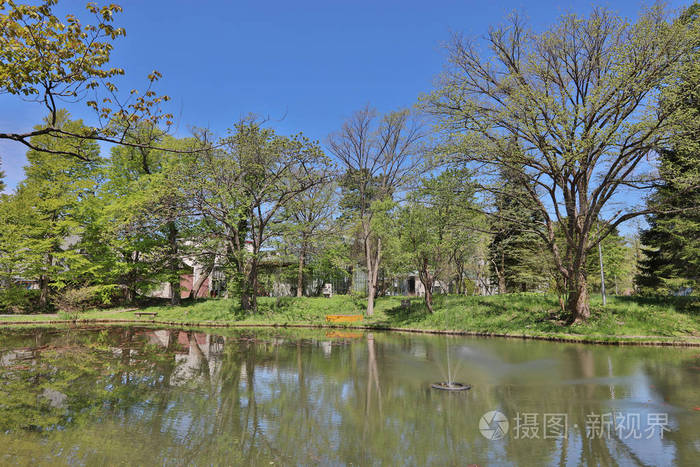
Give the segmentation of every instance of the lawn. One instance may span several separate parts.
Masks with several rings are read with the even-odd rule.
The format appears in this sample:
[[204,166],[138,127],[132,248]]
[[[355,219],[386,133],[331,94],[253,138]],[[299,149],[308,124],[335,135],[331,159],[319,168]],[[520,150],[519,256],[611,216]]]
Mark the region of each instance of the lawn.
[[[434,314],[427,314],[421,298],[412,298],[410,308],[403,308],[400,301],[406,297],[384,297],[377,300],[374,316],[366,318],[357,325],[381,328],[402,328],[407,329],[573,338],[589,341],[638,340],[640,336],[656,341],[681,341],[700,342],[700,301],[694,297],[610,297],[604,308],[598,296],[592,299],[592,317],[587,323],[568,327],[561,318],[556,296],[529,293],[490,296],[437,296]],[[47,320],[67,319],[90,320],[150,320],[135,316],[134,311],[156,312],[158,322],[192,325],[221,324],[246,325],[325,325],[327,314],[359,314],[364,311],[365,299],[349,296],[336,296],[332,298],[275,298],[263,297],[259,299],[259,312],[255,315],[243,313],[234,299],[211,299],[185,303],[181,306],[154,306],[138,309],[113,309],[89,311],[75,315],[61,313]],[[23,315],[0,318],[0,321],[47,321],[46,315]]]

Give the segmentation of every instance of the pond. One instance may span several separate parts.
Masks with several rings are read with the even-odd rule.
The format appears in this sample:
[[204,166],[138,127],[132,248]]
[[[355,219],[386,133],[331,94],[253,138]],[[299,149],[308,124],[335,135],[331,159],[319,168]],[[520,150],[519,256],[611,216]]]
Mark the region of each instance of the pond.
[[[700,349],[600,346],[520,340],[333,331],[263,329],[196,331],[134,327],[113,327],[92,329],[56,329],[6,330],[0,332],[0,464],[89,465],[472,465],[697,465],[700,453]],[[431,383],[444,381],[449,373],[459,382],[473,385],[469,391],[451,392],[431,389]]]

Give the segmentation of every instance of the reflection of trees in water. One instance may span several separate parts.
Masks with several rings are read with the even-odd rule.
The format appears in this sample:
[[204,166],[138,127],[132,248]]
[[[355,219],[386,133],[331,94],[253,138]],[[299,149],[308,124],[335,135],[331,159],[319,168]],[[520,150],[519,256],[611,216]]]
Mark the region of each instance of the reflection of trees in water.
[[[649,349],[623,349],[572,345],[455,339],[455,355],[461,359],[460,379],[475,386],[461,395],[430,391],[428,384],[439,378],[438,359],[444,358],[444,345],[440,339],[370,334],[364,339],[333,340],[330,353],[320,344],[330,339],[264,338],[250,332],[229,332],[223,337],[194,332],[114,328],[99,332],[86,332],[30,334],[0,341],[0,407],[8,408],[0,423],[17,434],[5,435],[12,446],[27,446],[27,452],[54,453],[73,445],[76,463],[113,463],[118,458],[135,464],[167,462],[213,464],[256,464],[271,461],[284,464],[336,463],[431,464],[448,465],[510,463],[523,465],[568,463],[608,465],[612,455],[629,463],[650,463],[642,447],[617,440],[589,440],[585,433],[586,415],[611,411],[611,387],[615,393],[615,404],[634,396],[633,375],[644,374],[654,387],[649,392],[661,400],[690,401],[697,397],[698,380],[679,356],[679,365],[668,354]],[[567,442],[514,440],[513,436],[514,415],[519,412],[550,413],[567,413],[571,430]],[[665,434],[679,464],[697,457],[698,432],[688,417],[679,419],[679,431]],[[511,418],[511,436],[499,442],[486,441],[476,428],[481,414],[498,408]],[[37,403],[47,387],[66,395],[65,406],[52,407],[49,401]],[[63,424],[65,431],[36,434],[25,430],[45,430]],[[548,367],[535,362],[549,360]]]
[[[366,408],[365,415],[367,419],[378,416],[382,418],[382,409],[381,390],[380,386],[376,360],[374,338],[372,333],[367,333],[367,345],[368,361],[367,365],[368,369],[366,399]],[[378,408],[378,414],[373,413],[371,409],[372,399],[372,390],[373,386],[376,391],[377,404]]]

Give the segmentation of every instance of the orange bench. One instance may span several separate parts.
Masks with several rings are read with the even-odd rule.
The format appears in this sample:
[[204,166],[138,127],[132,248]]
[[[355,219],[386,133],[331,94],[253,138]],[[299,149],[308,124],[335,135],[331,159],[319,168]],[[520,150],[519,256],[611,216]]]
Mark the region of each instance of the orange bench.
[[359,332],[336,331],[330,331],[326,333],[326,337],[333,338],[351,339],[362,338],[363,334]]
[[363,320],[363,315],[359,314],[354,315],[326,315],[326,321],[329,322],[338,323],[355,322]]

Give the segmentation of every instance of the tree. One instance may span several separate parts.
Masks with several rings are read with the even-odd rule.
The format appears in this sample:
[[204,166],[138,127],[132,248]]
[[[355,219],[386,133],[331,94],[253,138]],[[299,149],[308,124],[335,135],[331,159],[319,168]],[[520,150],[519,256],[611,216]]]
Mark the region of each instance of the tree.
[[2,228],[0,235],[0,308],[17,309],[25,311],[35,305],[31,292],[17,284],[18,280],[28,278],[30,264],[37,262],[39,258],[33,256],[33,252],[26,250],[21,247],[23,243],[28,241],[29,227],[33,220],[31,200],[26,197],[19,197],[14,194],[0,194],[0,224]]
[[[641,263],[641,270],[636,282],[641,286],[653,289],[677,289],[681,286],[697,286],[700,275],[700,182],[700,95],[700,53],[697,48],[693,54],[685,60],[671,84],[663,90],[663,106],[677,108],[672,137],[661,153],[660,173],[661,181],[648,201],[648,206],[658,212],[646,216],[649,226],[641,235],[645,258]],[[679,23],[700,23],[700,4],[695,3],[680,16]]]
[[[647,217],[649,228],[643,230],[640,237],[644,258],[640,264],[640,273],[636,279],[637,285],[654,290],[676,290],[680,287],[696,287],[700,273],[700,217],[697,213],[700,205],[700,189],[696,188],[691,192],[684,188],[676,188],[672,182],[657,189],[650,202],[674,212],[653,214]],[[675,170],[682,170],[672,153],[666,153],[664,157],[664,165],[676,165]]]
[[[117,284],[125,288],[127,302],[133,301],[138,291],[144,292],[163,282],[170,283],[171,303],[176,305],[180,300],[180,274],[182,270],[181,230],[188,228],[183,211],[187,205],[170,179],[176,159],[171,152],[139,147],[116,146],[112,148],[110,158],[105,170],[106,180],[99,191],[97,200],[84,206],[88,226],[80,244],[95,266],[89,272],[93,281],[102,284]],[[143,125],[133,135],[146,145],[155,145],[184,151],[194,142],[187,140],[177,140],[164,134],[156,128]]]
[[[49,303],[49,289],[51,285],[61,286],[73,281],[75,273],[83,259],[75,247],[82,230],[77,214],[79,204],[89,197],[93,196],[97,185],[96,170],[99,163],[99,147],[95,141],[85,141],[56,140],[41,134],[32,138],[31,145],[39,149],[26,152],[29,164],[25,169],[26,178],[16,189],[14,208],[29,211],[15,214],[14,219],[21,224],[17,226],[22,232],[22,240],[13,247],[21,253],[21,263],[16,269],[26,279],[38,279],[40,292],[39,307],[46,307]],[[68,132],[81,132],[82,121],[71,121],[67,111],[59,111],[56,117],[56,126]],[[80,153],[84,159],[92,162],[86,163],[77,159],[55,154],[63,152],[65,145]]]
[[[120,200],[113,201],[120,202],[127,198],[132,198],[131,209],[127,212],[144,216],[150,225],[151,234],[158,237],[160,250],[155,261],[161,265],[154,273],[159,273],[170,284],[171,304],[176,305],[180,303],[180,274],[181,270],[180,231],[186,216],[181,214],[186,204],[168,178],[176,161],[172,151],[185,152],[194,145],[194,140],[177,140],[168,136],[161,130],[150,125],[143,124],[130,135],[130,140],[139,141],[140,145],[133,147],[119,146],[112,149],[112,180],[126,182],[122,187],[123,192]],[[162,147],[166,150],[157,150],[153,147]]]
[[[631,282],[629,279],[632,274],[631,268],[634,264],[634,260],[630,256],[631,251],[627,244],[627,240],[623,237],[615,230],[600,242],[605,280],[605,286],[608,293],[617,293],[618,289],[618,284],[622,283],[627,284]],[[588,277],[591,277],[590,284],[594,289],[601,290],[601,276],[599,255],[596,253],[588,257],[587,270]]]
[[215,238],[224,252],[225,265],[232,274],[243,310],[257,312],[258,276],[260,263],[265,253],[263,249],[271,238],[279,238],[283,233],[284,218],[281,213],[287,207],[306,191],[323,182],[317,169],[328,163],[318,144],[298,134],[292,137],[279,136],[271,129],[262,127],[260,123],[251,118],[237,123],[227,136],[216,147],[192,156],[180,167],[178,175],[174,179],[182,188],[182,198],[189,200],[191,215],[202,218],[206,228],[203,232],[207,239]]
[[506,170],[500,176],[494,189],[494,211],[490,216],[490,229],[493,235],[489,248],[489,259],[492,269],[496,275],[499,295],[513,290],[524,291],[543,286],[545,273],[541,253],[546,246],[537,234],[537,224],[542,222],[537,206],[531,201],[523,181],[517,179],[517,174],[509,174]]
[[[328,183],[320,183],[302,192],[285,207],[283,215],[286,219],[283,236],[285,245],[291,248],[298,260],[296,275],[296,295],[299,297],[303,296],[304,288],[304,273],[309,257],[314,251],[318,251],[320,246],[324,244],[323,238],[333,234],[332,229],[338,225],[333,223],[334,214],[337,210],[335,187]],[[319,173],[313,176],[321,180],[326,179],[326,174]]]
[[[0,138],[18,142],[33,150],[85,159],[86,155],[79,150],[85,140],[102,141],[135,147],[144,147],[141,143],[129,140],[128,135],[140,122],[155,126],[161,123],[171,125],[172,115],[161,111],[160,105],[169,100],[169,96],[158,96],[151,87],[162,76],[155,70],[148,77],[149,84],[143,93],[132,89],[126,99],[119,97],[115,78],[124,74],[123,68],[109,66],[114,41],[125,35],[125,29],[113,26],[114,16],[123,10],[115,4],[99,7],[93,3],[87,3],[86,10],[94,19],[94,24],[84,24],[72,13],[62,20],[52,12],[58,0],[44,0],[37,5],[19,4],[12,0],[0,0],[0,92],[17,96],[41,104],[47,112],[47,117],[41,125],[28,132],[8,133],[0,131]],[[96,113],[97,125],[71,129],[61,126],[59,116],[61,105],[83,101]],[[31,139],[38,136],[63,141],[55,145],[35,145]]]
[[[485,180],[504,169],[517,173],[544,221],[538,233],[550,249],[559,274],[566,280],[568,289],[567,307],[571,322],[581,322],[590,316],[586,264],[589,253],[621,223],[651,211],[630,205],[614,206],[626,190],[648,188],[651,177],[645,161],[666,141],[676,108],[657,105],[660,88],[693,46],[698,28],[695,24],[667,23],[659,6],[644,12],[634,24],[602,9],[595,9],[587,18],[568,14],[540,35],[528,31],[520,18],[511,15],[509,25],[491,28],[486,38],[487,56],[482,56],[476,43],[456,36],[449,47],[449,67],[442,76],[439,88],[425,99],[425,108],[439,117],[454,146],[453,158],[477,166]],[[567,252],[561,252],[555,240],[555,224],[562,224]],[[600,218],[602,226],[599,233],[591,229]]]
[[443,279],[448,269],[455,241],[464,239],[462,233],[471,230],[480,217],[476,212],[475,190],[470,178],[470,173],[466,171],[447,170],[432,178],[424,179],[420,188],[409,195],[407,204],[401,209],[398,219],[402,251],[407,257],[407,263],[415,268],[425,291],[424,300],[428,312],[433,314],[433,288],[437,280]]
[[358,226],[364,259],[368,274],[367,316],[372,316],[379,274],[382,261],[384,239],[372,228],[372,219],[377,214],[374,209],[391,205],[380,201],[393,200],[399,191],[414,179],[420,172],[422,151],[421,143],[425,136],[422,124],[407,111],[389,113],[378,119],[375,110],[365,107],[347,120],[339,131],[329,136],[328,147],[344,171],[340,184],[343,196],[341,203],[347,217],[352,218]]
[[[487,267],[488,239],[486,220],[475,216],[474,224],[482,224],[481,228],[477,227],[471,230],[459,230],[454,232],[450,239],[450,253],[449,262],[455,282],[457,294],[464,295],[471,293],[489,294]],[[478,214],[474,211],[472,215]]]

